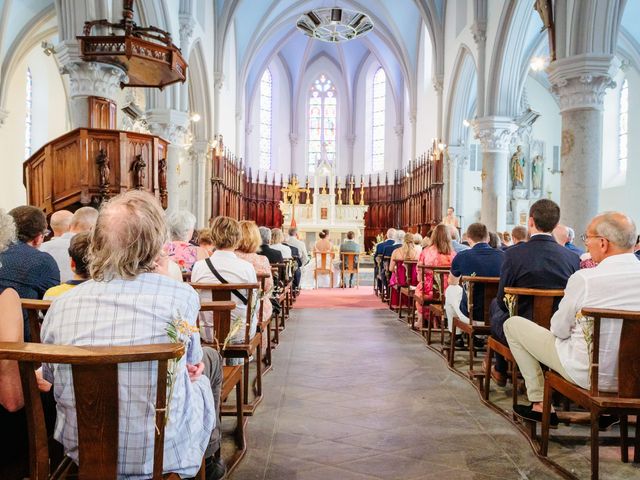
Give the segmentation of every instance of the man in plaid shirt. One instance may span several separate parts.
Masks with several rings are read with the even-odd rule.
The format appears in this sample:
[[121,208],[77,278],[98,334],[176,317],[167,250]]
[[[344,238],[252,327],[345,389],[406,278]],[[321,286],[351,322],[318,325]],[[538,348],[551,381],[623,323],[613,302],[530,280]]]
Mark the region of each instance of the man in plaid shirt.
[[[129,191],[114,198],[103,206],[92,234],[89,255],[91,280],[55,299],[43,323],[42,343],[101,346],[165,343],[170,341],[167,332],[168,324],[181,319],[195,327],[200,304],[198,294],[190,287],[168,277],[168,259],[162,250],[168,236],[164,213],[154,197],[141,191]],[[197,331],[186,333],[186,353],[179,361],[173,392],[169,405],[169,417],[165,432],[164,449],[164,471],[179,473],[183,478],[195,476],[205,456],[208,480],[223,478],[224,468],[219,461],[220,431],[216,424],[222,378],[220,355],[213,349],[201,347],[199,335]],[[118,473],[119,478],[135,479],[150,478],[153,468],[154,410],[157,370],[156,362],[123,365],[119,367],[119,398],[120,403]],[[63,365],[45,365],[44,377],[53,382],[57,408],[55,438],[63,444],[66,452],[74,461],[78,461],[77,423],[70,367]]]

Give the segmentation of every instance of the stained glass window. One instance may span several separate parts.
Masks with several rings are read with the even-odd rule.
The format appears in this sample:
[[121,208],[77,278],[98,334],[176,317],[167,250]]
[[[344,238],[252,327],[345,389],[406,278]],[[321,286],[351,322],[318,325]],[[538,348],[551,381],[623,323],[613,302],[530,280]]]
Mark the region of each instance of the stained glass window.
[[337,132],[336,128],[337,108],[337,98],[334,83],[323,73],[313,84],[310,90],[308,118],[308,167],[310,172],[314,171],[316,166],[323,158],[323,146],[327,162],[335,165]]
[[259,149],[260,153],[259,160],[259,165],[260,169],[267,170],[271,169],[272,149],[272,77],[269,69],[266,69],[261,79],[260,86],[260,108],[259,141]]
[[25,128],[25,160],[31,156],[32,146],[32,73],[28,67],[26,74],[26,105]]
[[628,83],[625,78],[620,93],[619,109],[618,152],[618,164],[619,172],[624,174],[627,170],[628,158],[628,111],[629,107],[628,98]]
[[385,72],[381,66],[376,72],[373,78],[372,93],[372,97],[371,142],[371,152],[370,173],[380,171],[384,169],[385,126],[386,79]]

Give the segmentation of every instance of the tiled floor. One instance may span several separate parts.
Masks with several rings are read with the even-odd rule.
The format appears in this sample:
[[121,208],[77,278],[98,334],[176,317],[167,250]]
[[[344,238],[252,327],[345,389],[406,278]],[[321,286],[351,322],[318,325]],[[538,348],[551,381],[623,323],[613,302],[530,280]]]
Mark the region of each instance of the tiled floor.
[[469,383],[447,369],[442,358],[427,349],[422,341],[386,310],[349,310],[297,309],[294,313],[281,337],[281,344],[274,354],[274,369],[264,377],[265,398],[248,425],[249,452],[232,476],[232,480],[393,479],[551,479],[559,477],[536,458],[525,439],[504,419],[481,404],[475,391]]

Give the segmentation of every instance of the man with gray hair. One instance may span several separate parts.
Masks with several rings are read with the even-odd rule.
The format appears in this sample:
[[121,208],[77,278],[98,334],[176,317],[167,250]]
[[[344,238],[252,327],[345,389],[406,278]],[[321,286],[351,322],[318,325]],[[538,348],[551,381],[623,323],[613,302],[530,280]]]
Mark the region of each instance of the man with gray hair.
[[452,241],[452,245],[454,250],[456,254],[462,251],[470,249],[470,246],[464,245],[459,242],[459,234],[458,229],[454,226],[450,224],[449,228]]
[[[53,301],[43,323],[42,343],[65,345],[120,346],[167,343],[171,341],[170,325],[181,333],[179,341],[185,343],[185,354],[175,365],[172,390],[167,407],[171,417],[165,428],[164,447],[164,472],[174,472],[185,478],[195,476],[205,457],[206,479],[221,479],[224,475],[224,467],[215,459],[220,447],[220,429],[216,427],[222,378],[221,357],[215,349],[201,346],[196,322],[200,306],[198,294],[189,286],[170,278],[168,272],[168,257],[163,248],[167,240],[167,227],[163,211],[157,200],[149,193],[133,190],[112,198],[102,208],[95,227],[92,231],[88,257],[91,278]],[[154,400],[156,395],[155,374],[156,367],[152,362],[119,365],[119,430],[118,477],[150,477],[153,472],[155,424]],[[44,364],[43,376],[54,385],[57,413],[55,438],[63,444],[67,453],[74,461],[78,462],[78,440],[72,375],[69,365],[52,365]]]
[[283,244],[287,245],[292,246],[298,249],[301,261],[302,261],[302,266],[306,265],[309,261],[308,252],[305,243],[298,238],[298,232],[296,227],[291,227],[288,231],[288,236]]
[[579,256],[585,252],[574,245],[573,242],[575,237],[575,233],[572,228],[562,224],[558,224],[553,231],[553,235],[556,240],[559,244],[564,246],[575,253]]
[[[540,364],[546,365],[570,381],[586,389],[590,389],[590,355],[585,333],[589,328],[587,320],[578,315],[583,307],[640,311],[640,262],[633,253],[637,237],[636,225],[627,215],[617,212],[607,212],[594,217],[582,238],[592,258],[597,264],[596,268],[580,269],[568,278],[564,296],[551,320],[550,331],[522,317],[513,316],[504,323],[504,331],[510,347],[525,380],[530,406],[518,405],[515,411],[522,417],[536,421],[541,421],[544,379]],[[600,332],[599,387],[605,391],[617,391],[618,352],[621,330],[621,322],[603,319]],[[557,425],[557,416],[553,412],[551,422]]]
[[281,252],[275,249],[270,246],[272,237],[272,232],[269,228],[262,226],[264,227],[259,227],[259,230],[262,243],[257,253],[264,256],[269,260],[270,264],[282,263],[284,260],[283,256]]
[[[90,231],[95,225],[98,215],[98,210],[92,207],[81,207],[70,217],[68,230],[62,234],[41,245],[40,250],[50,254],[56,262],[60,271],[60,279],[62,284],[74,278],[74,273],[70,266],[70,257],[68,251],[70,246],[71,240],[76,234]],[[51,225],[54,229],[54,217],[59,214],[67,211],[58,211],[53,214],[51,218]],[[62,214],[64,218],[68,215]]]

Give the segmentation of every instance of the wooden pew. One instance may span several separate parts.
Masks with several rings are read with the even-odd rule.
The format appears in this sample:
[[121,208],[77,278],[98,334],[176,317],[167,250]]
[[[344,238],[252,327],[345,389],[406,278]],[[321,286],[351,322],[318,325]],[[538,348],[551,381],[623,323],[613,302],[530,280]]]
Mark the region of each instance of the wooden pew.
[[[184,346],[179,343],[127,346],[94,347],[24,343],[0,342],[0,359],[17,361],[19,365],[27,417],[30,457],[30,479],[35,480],[50,480],[49,449],[42,404],[35,373],[36,367],[42,363],[67,364],[72,367],[78,430],[78,450],[80,461],[78,468],[80,479],[96,478],[96,472],[100,472],[100,479],[117,479],[119,429],[118,364],[158,361],[155,412],[154,458],[153,479],[180,479],[174,472],[163,476],[164,435],[165,425],[168,361],[184,355]],[[56,472],[64,474],[72,462],[67,458]]]
[[[215,332],[215,336],[221,343],[221,353],[224,358],[238,358],[243,360],[244,382],[246,387],[244,391],[244,413],[251,416],[262,399],[262,334],[256,329],[255,335],[251,338],[250,333],[253,299],[259,287],[259,283],[243,284],[222,284],[200,283],[189,283],[196,291],[210,292],[213,301],[232,301],[232,290],[247,290],[247,312],[245,320],[246,324],[244,330],[244,340],[242,344],[224,343],[230,332],[231,324],[231,310],[220,311],[214,312],[213,318]],[[257,372],[254,388],[255,399],[249,404],[248,391],[250,368],[250,359],[253,355]]]

